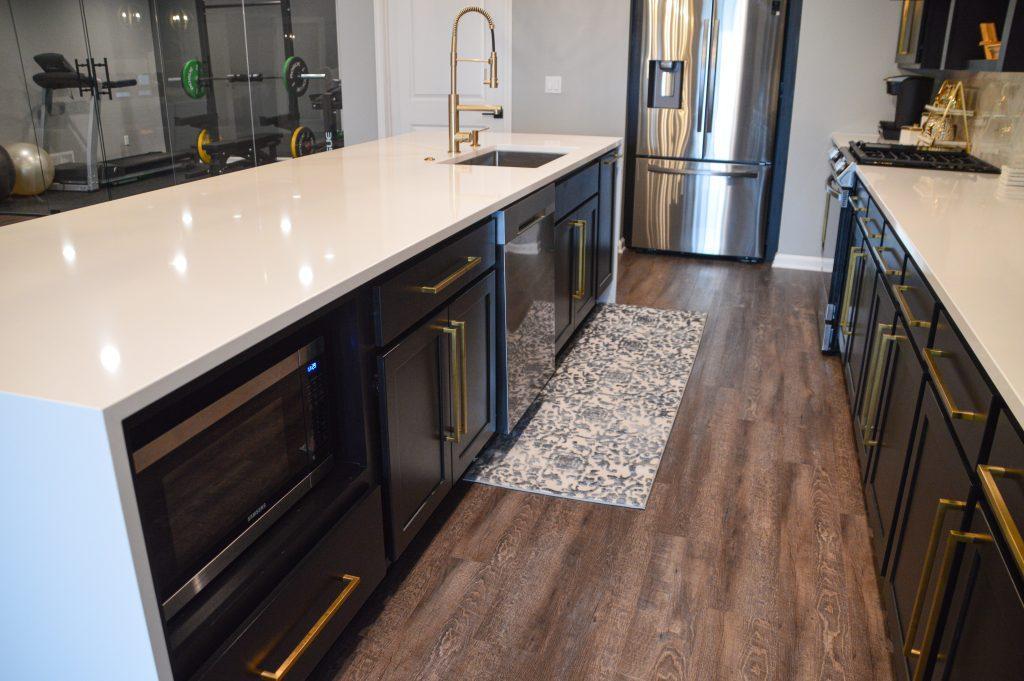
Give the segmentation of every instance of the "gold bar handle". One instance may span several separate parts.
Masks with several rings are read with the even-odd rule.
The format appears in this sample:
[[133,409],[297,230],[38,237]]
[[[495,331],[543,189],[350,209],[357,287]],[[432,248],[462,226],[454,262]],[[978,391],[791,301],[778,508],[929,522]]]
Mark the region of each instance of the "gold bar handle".
[[[875,218],[869,217],[863,217],[860,215],[856,215],[855,217],[868,239],[879,239],[882,237],[882,233],[878,226],[878,222]],[[868,223],[871,223],[878,231],[874,232],[868,227]]]
[[851,335],[851,330],[849,326],[848,319],[854,281],[854,270],[857,260],[865,255],[864,249],[859,246],[852,246],[850,252],[847,268],[843,299],[840,306],[840,330],[847,336]]
[[1021,574],[1024,575],[1024,540],[1018,527],[1011,515],[1004,498],[997,485],[996,478],[1014,479],[1020,485],[1024,479],[1024,469],[1013,469],[991,465],[979,465],[977,469],[983,491],[1004,538]]
[[574,220],[569,224],[578,229],[578,234],[577,245],[578,249],[577,256],[577,280],[576,287],[573,293],[573,298],[579,300],[583,298],[585,294],[586,248],[586,232],[587,224],[586,220]]
[[445,434],[446,441],[453,441],[457,444],[460,443],[463,430],[462,421],[462,414],[461,371],[459,360],[459,352],[458,348],[459,334],[458,329],[453,327],[442,327],[441,329],[448,338],[449,354],[449,367],[450,393],[453,397],[453,416],[454,422],[451,432]]
[[908,325],[912,327],[923,328],[930,328],[932,322],[915,318],[910,309],[909,304],[904,294],[914,287],[904,284],[893,284],[892,289],[893,293],[902,314]]
[[440,281],[432,285],[423,285],[418,288],[421,293],[432,294],[437,294],[449,286],[482,262],[482,258],[478,256],[469,256],[465,258],[465,263],[459,267]]
[[954,530],[950,530],[946,538],[946,545],[929,612],[924,634],[923,645],[920,651],[913,651],[917,658],[912,681],[922,681],[929,657],[935,642],[935,635],[938,623],[942,600],[948,585],[953,562],[957,546],[961,544],[984,544],[991,543],[993,539],[990,535]]
[[959,409],[956,405],[942,376],[938,369],[935,358],[952,357],[953,353],[935,348],[925,348],[923,355],[928,372],[939,393],[945,409],[951,419],[974,421],[985,421],[988,414]]
[[966,509],[966,503],[962,501],[945,499],[939,499],[936,510],[923,563],[918,585],[906,631],[903,654],[907,657],[919,656],[921,651],[913,647],[923,608],[928,586],[930,582],[935,558],[938,548],[947,511],[954,510],[961,511]]
[[854,209],[855,213],[867,213],[867,207],[863,206],[861,200],[856,196],[851,194],[849,198],[849,203]]
[[869,370],[871,377],[866,401],[862,405],[862,416],[864,443],[865,447],[877,446],[878,442],[875,438],[877,425],[876,420],[878,406],[881,396],[881,389],[888,357],[888,347],[890,343],[906,341],[906,337],[895,333],[895,324],[879,324],[878,351],[874,359],[875,363]]
[[869,243],[868,242],[868,247],[872,252],[880,264],[883,273],[887,276],[893,277],[898,276],[901,272],[899,269],[891,268],[882,257],[881,253],[892,252],[896,252],[893,248],[886,246],[880,246],[876,247]]
[[296,663],[306,652],[341,608],[360,583],[360,577],[344,573],[339,579],[347,584],[335,599],[321,615],[296,646],[275,670],[271,671],[267,670],[255,669],[260,678],[270,681],[282,681]]
[[459,348],[461,357],[460,360],[460,395],[459,399],[460,409],[460,421],[459,428],[460,434],[468,434],[468,373],[466,321],[453,321],[450,323],[455,328],[460,339]]

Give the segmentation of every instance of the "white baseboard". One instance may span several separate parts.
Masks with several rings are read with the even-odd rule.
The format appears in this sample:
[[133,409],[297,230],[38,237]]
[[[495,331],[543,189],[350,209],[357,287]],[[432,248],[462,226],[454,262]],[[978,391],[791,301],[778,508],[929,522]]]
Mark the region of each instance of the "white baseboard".
[[777,253],[771,265],[775,268],[814,271],[831,271],[832,267],[832,259],[812,256],[808,256]]

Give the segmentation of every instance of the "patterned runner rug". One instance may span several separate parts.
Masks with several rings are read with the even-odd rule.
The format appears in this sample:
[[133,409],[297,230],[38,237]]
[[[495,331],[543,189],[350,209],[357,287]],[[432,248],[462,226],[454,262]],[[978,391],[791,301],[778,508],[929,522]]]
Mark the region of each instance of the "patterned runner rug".
[[500,487],[591,502],[644,509],[700,344],[707,314],[620,305],[600,305],[547,385],[513,433],[494,442],[468,470],[464,479]]

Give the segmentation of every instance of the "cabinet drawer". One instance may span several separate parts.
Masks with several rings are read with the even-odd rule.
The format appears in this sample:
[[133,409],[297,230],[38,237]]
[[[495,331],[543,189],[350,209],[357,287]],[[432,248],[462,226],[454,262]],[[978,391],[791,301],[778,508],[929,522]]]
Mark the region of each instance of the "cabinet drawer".
[[488,219],[418,260],[402,267],[374,288],[377,345],[386,345],[439,305],[444,303],[468,283],[485,272],[494,265],[496,256],[495,220]]
[[936,318],[937,322],[932,346],[923,350],[923,358],[937,395],[947,416],[951,419],[954,431],[972,468],[976,465],[980,453],[982,440],[993,396],[980,369],[973,360],[967,348],[954,331],[952,324],[944,311],[940,311]]
[[901,314],[918,349],[923,349],[927,345],[933,320],[936,302],[926,285],[923,277],[918,270],[912,259],[908,259],[906,263],[903,284],[895,283],[890,285]]
[[384,550],[381,493],[377,486],[337,523],[284,580],[239,633],[196,678],[205,681],[250,681],[264,672],[279,672],[282,678],[303,679],[309,674],[384,576],[386,565]]
[[[1003,411],[999,416],[988,460],[988,466],[979,466],[985,496],[989,499],[990,507],[1005,507],[1004,520],[1012,526],[1010,534],[1015,532],[1019,536],[1024,527],[1024,436],[1007,411]],[[1020,577],[1024,582],[1024,565],[1019,565]],[[1011,545],[1010,537],[1007,537],[1007,544]]]
[[595,163],[556,184],[556,196],[555,200],[556,212],[556,220],[559,220],[598,192],[599,182],[599,163]]
[[880,219],[855,213],[856,218],[864,237],[865,247],[877,262],[884,279],[888,284],[899,283],[902,279],[904,264],[904,256],[902,247],[896,242],[889,229]]

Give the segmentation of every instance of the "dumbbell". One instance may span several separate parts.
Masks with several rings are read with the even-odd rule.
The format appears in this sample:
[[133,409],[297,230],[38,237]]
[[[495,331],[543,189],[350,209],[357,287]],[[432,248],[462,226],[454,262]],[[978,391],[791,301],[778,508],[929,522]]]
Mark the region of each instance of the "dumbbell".
[[199,59],[190,59],[183,65],[180,76],[168,78],[168,82],[179,82],[186,95],[193,99],[202,98],[206,93],[206,86],[214,81],[237,82],[261,82],[265,80],[281,80],[286,90],[291,94],[301,96],[307,91],[309,80],[326,78],[326,73],[310,73],[307,64],[301,57],[293,56],[285,59],[282,65],[281,75],[265,75],[261,73],[238,73],[221,76],[211,76],[203,75],[203,65]]

